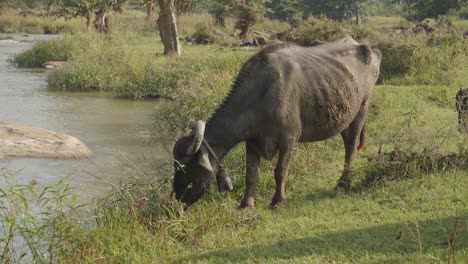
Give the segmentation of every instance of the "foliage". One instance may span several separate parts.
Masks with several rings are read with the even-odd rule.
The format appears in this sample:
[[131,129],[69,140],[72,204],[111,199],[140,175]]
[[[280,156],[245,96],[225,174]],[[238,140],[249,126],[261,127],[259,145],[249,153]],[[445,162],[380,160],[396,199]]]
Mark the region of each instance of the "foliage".
[[193,8],[193,0],[174,0],[174,5],[176,9],[176,14],[179,15],[186,15],[191,13]]
[[42,40],[35,43],[32,49],[26,51],[22,53],[15,55],[11,58],[11,62],[20,67],[42,67],[43,64],[48,61],[66,61],[73,55],[77,55],[81,52],[77,46],[76,39],[69,38],[46,40]]
[[233,0],[223,0],[217,2],[212,5],[210,9],[210,13],[214,18],[217,25],[224,27],[226,26],[226,17],[232,16],[236,18],[235,29],[240,30],[239,37],[242,39],[246,37],[248,32],[253,25],[258,21],[259,16],[258,5],[253,1],[247,1],[245,2]]
[[258,20],[258,13],[255,6],[253,5],[242,4],[238,4],[235,8],[235,12],[237,19],[236,23],[235,24],[235,28],[240,30],[239,37],[241,39],[245,39],[250,29]]
[[210,6],[209,12],[214,18],[215,22],[219,25],[223,27],[225,27],[225,21],[227,17],[231,14],[233,8],[233,4],[232,0],[220,0],[222,1],[217,1]]
[[328,1],[312,0],[301,0],[301,5],[305,7],[305,14],[318,16],[319,15],[326,15],[326,16],[339,21],[343,21],[344,19],[348,19],[356,15],[361,15],[364,11],[369,5],[370,0],[353,0],[349,1],[337,0]]
[[[466,56],[468,49],[468,44],[456,33],[434,33],[428,36],[424,35],[412,37],[404,34],[397,36],[388,36],[377,34],[372,34],[368,39],[371,45],[379,49],[382,53],[380,80],[386,83],[393,84],[436,84],[451,85],[455,83],[465,67]],[[438,56],[433,56],[433,54],[438,54]]]
[[[91,18],[93,14],[96,16],[95,23],[96,28],[99,32],[107,32],[107,24],[106,25],[102,24],[108,22],[103,21],[112,7],[120,6],[126,2],[126,0],[57,0],[56,4],[58,7],[54,14],[59,16],[70,17],[84,17],[86,20],[87,29],[89,30]],[[102,28],[106,28],[106,30],[103,31]]]
[[446,15],[452,12],[459,10],[468,5],[468,0],[401,0],[409,12],[408,18],[413,20],[417,20],[421,21],[427,18],[436,18],[442,15]]
[[325,41],[332,41],[343,36],[345,33],[345,29],[337,22],[326,17],[310,17],[300,25],[296,32],[294,31],[288,36],[288,40],[299,44],[303,46],[309,46],[313,44],[318,40]]
[[88,18],[86,17],[90,17],[94,10],[97,6],[97,0],[57,0],[58,11],[57,9],[55,13],[55,14],[60,16],[69,17],[79,17],[77,16]]
[[216,36],[213,34],[212,27],[213,26],[208,23],[200,23],[195,26],[196,30],[194,34],[192,36],[193,42],[197,44],[209,44],[216,43]]
[[75,196],[71,194],[71,188],[65,180],[60,180],[53,186],[48,186],[37,192],[37,182],[33,181],[28,184],[18,184],[18,173],[12,172],[6,168],[2,168],[0,172],[0,259],[1,263],[21,263],[25,261],[39,263],[55,263],[57,257],[67,256],[80,242],[81,214],[78,210],[85,205],[76,204]]
[[288,22],[293,23],[295,19],[295,15],[299,12],[297,2],[296,0],[289,0],[285,1],[277,0],[270,0],[272,1],[268,1],[265,5],[266,9],[266,16],[269,18],[273,19],[277,19]]
[[230,74],[222,76],[229,79],[250,53],[240,56],[236,55],[232,56],[216,49],[208,47],[188,46],[185,51],[186,56],[177,59],[154,54],[154,44],[156,36],[145,38],[137,37],[133,35],[121,36],[110,35],[105,38],[93,37],[81,42],[86,43],[83,49],[87,52],[73,58],[66,66],[53,72],[48,79],[50,89],[72,91],[93,91],[110,92],[115,96],[120,98],[147,99],[161,98],[174,99],[182,95],[184,87],[200,86],[200,80],[208,76],[216,76],[219,72],[225,75],[227,70]]

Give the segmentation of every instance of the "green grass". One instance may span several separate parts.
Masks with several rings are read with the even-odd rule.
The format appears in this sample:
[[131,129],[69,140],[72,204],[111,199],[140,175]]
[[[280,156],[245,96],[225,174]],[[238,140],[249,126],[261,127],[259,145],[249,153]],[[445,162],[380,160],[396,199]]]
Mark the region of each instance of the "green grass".
[[[373,32],[364,39],[389,48],[383,52],[389,58],[385,70],[396,70],[404,65],[405,71],[388,73],[383,86],[376,87],[371,103],[367,132],[367,146],[354,162],[355,179],[350,193],[333,191],[343,167],[344,150],[340,137],[315,143],[299,145],[295,149],[287,183],[287,201],[274,210],[268,207],[274,191],[273,171],[275,162],[262,161],[255,208],[236,210],[244,193],[245,153],[243,144],[233,149],[225,159],[226,166],[233,178],[234,192],[218,195],[214,186],[202,200],[183,212],[180,204],[170,199],[172,169],[171,160],[162,166],[133,168],[133,174],[129,175],[129,185],[91,207],[88,222],[78,230],[74,227],[67,237],[67,250],[60,251],[58,263],[218,263],[222,262],[247,263],[413,263],[468,262],[468,167],[468,140],[457,132],[457,114],[454,109],[454,96],[460,86],[466,84],[466,41],[452,39],[450,34],[422,36],[403,35],[396,40]],[[228,92],[232,82],[242,64],[256,49],[241,50],[230,46],[236,36],[230,25],[225,31],[228,45],[197,45],[183,44],[184,52],[180,58],[162,56],[163,48],[154,29],[155,20],[146,20],[136,10],[128,16],[115,15],[112,20],[114,33],[106,35],[91,34],[71,37],[77,51],[69,57],[67,66],[52,73],[48,80],[50,88],[68,91],[100,91],[121,98],[167,98],[164,111],[157,113],[156,123],[174,134],[181,133],[199,119],[207,119]],[[181,36],[189,36],[195,32],[197,24],[206,22],[207,16],[179,18]],[[283,27],[281,23],[265,21],[255,29],[260,30],[270,27]],[[383,28],[394,20],[378,18],[376,24]],[[332,34],[336,27],[328,25]]]
[[381,30],[384,29],[389,28],[399,23],[404,19],[400,17],[396,17],[376,16],[372,16],[368,17],[364,17],[364,24],[373,28],[377,30]]
[[80,54],[83,50],[78,47],[79,43],[79,38],[64,37],[59,39],[43,40],[37,41],[31,49],[21,53],[15,55],[9,60],[18,67],[41,67],[45,62],[52,61],[68,61],[70,57],[74,55],[76,56]]
[[83,19],[75,18],[69,20],[48,16],[25,15],[27,16],[18,15],[16,12],[11,11],[2,13],[0,17],[0,33],[17,33],[40,34],[49,34],[70,33],[82,31],[86,31],[85,22]]
[[[179,204],[170,201],[171,160],[154,174],[144,174],[151,168],[135,168],[128,191],[119,191],[97,211],[97,222],[86,229],[79,245],[62,261],[67,262],[79,259],[81,263],[91,263],[97,259],[104,263],[154,263],[218,263],[228,260],[234,263],[310,263],[337,262],[364,263],[401,263],[464,262],[468,260],[468,181],[467,173],[468,145],[466,138],[457,133],[457,118],[451,101],[456,88],[432,86],[378,86],[374,94],[368,126],[368,145],[355,161],[355,179],[351,193],[333,191],[342,169],[344,150],[339,138],[298,146],[295,151],[287,182],[287,201],[274,210],[268,208],[274,189],[273,171],[275,162],[262,162],[255,209],[236,210],[244,190],[245,155],[242,145],[229,152],[225,163],[234,180],[234,191],[228,194],[218,194],[214,188],[200,201],[181,214]],[[385,153],[379,162],[378,148],[388,154],[396,148],[404,155],[414,153],[423,159],[391,161]],[[435,160],[454,156],[459,162],[452,165],[428,167],[425,160]],[[375,179],[375,173],[379,173],[378,182],[369,183],[369,179]]]
[[93,91],[110,92],[117,98],[146,99],[152,99],[156,98],[173,99],[181,97],[186,94],[195,92],[197,88],[206,89],[218,84],[209,81],[220,75],[224,86],[228,87],[229,83],[237,70],[252,52],[238,51],[223,51],[217,46],[204,46],[190,45],[184,46],[184,55],[179,58],[162,55],[163,48],[157,36],[144,36],[133,34],[113,34],[105,36],[92,36],[85,39],[82,49],[87,51],[81,55],[73,57],[65,67],[52,73],[48,79],[50,89],[70,91]]

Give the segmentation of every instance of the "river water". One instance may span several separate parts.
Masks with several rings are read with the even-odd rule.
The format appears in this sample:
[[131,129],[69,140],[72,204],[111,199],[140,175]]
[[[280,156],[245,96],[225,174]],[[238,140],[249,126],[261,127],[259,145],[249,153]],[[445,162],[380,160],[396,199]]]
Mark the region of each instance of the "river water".
[[0,34],[0,120],[25,125],[42,128],[75,136],[86,144],[95,154],[89,158],[81,160],[64,160],[27,158],[0,160],[0,168],[7,168],[12,171],[19,171],[18,176],[21,183],[36,183],[40,186],[52,185],[62,178],[67,178],[79,199],[86,202],[95,197],[107,195],[114,184],[118,185],[127,181],[130,173],[136,171],[135,167],[144,167],[146,171],[152,168],[156,169],[169,156],[166,148],[167,142],[157,143],[152,141],[153,118],[158,109],[158,103],[145,101],[133,101],[113,99],[106,95],[83,93],[58,93],[48,91],[46,80],[49,72],[42,69],[18,69],[7,61],[11,56],[31,47],[36,40],[51,37],[42,35],[16,35]]

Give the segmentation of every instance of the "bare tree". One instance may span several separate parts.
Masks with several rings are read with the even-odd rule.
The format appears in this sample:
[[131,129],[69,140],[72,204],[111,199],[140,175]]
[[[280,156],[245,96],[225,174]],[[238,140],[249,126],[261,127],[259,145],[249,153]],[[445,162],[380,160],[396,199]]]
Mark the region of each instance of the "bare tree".
[[181,50],[178,38],[176,23],[176,18],[175,11],[174,0],[158,0],[159,7],[160,9],[160,13],[159,17],[157,21],[157,26],[158,26],[161,39],[164,45],[164,54],[175,53],[178,55],[181,55]]

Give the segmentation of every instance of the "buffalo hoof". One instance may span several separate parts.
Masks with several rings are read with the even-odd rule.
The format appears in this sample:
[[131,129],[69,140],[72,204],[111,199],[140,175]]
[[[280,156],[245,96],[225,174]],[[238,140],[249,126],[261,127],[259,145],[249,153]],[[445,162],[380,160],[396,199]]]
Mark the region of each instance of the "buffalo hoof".
[[271,205],[270,203],[270,208],[276,208],[277,206],[285,201],[285,197],[283,196],[279,196],[275,195],[272,200]]
[[250,207],[254,207],[255,206],[255,202],[254,198],[248,198],[243,200],[238,208],[238,209],[242,209]]
[[349,192],[351,189],[351,184],[350,182],[340,181],[339,181],[335,187],[334,190],[337,191],[344,190],[345,192]]

